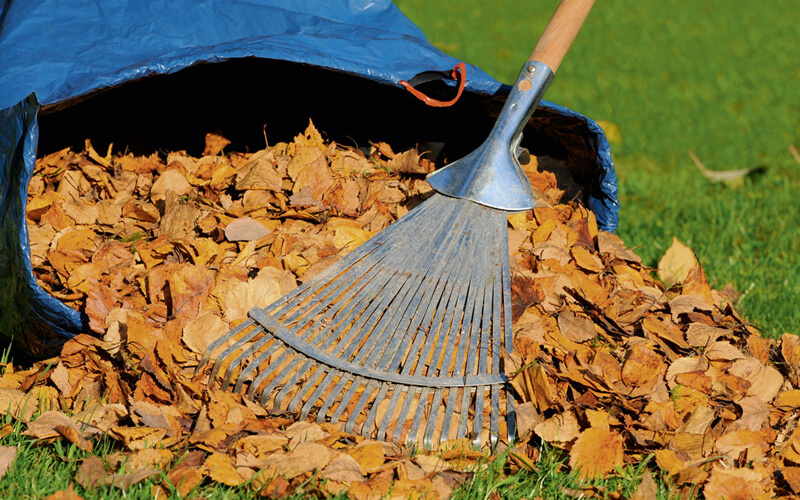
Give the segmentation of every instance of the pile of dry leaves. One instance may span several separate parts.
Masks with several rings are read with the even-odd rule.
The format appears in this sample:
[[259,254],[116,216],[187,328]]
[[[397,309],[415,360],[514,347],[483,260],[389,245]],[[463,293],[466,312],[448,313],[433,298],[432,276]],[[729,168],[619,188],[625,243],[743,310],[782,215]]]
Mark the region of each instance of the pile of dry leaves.
[[[420,495],[444,497],[492,452],[472,450],[467,440],[445,442],[439,450],[412,455],[406,448],[345,433],[339,425],[309,423],[273,416],[239,395],[215,390],[193,372],[208,344],[241,322],[252,307],[268,305],[404,214],[431,191],[423,176],[434,166],[413,150],[396,155],[386,143],[373,145],[369,153],[324,141],[312,124],[290,144],[281,143],[251,154],[222,154],[228,141],[210,133],[201,159],[178,153],[140,157],[96,153],[88,141],[84,153],[65,150],[38,160],[27,207],[34,272],[41,287],[88,316],[92,332],[69,340],[59,357],[20,372],[8,365],[0,382],[0,411],[28,423],[28,434],[43,440],[65,439],[91,451],[93,436],[104,434],[119,442],[120,452],[112,457],[113,473],[95,458],[84,461],[75,480],[85,488],[106,484],[124,487],[166,469],[168,479],[155,489],[186,494],[203,481],[246,486],[270,497],[286,494],[317,473],[320,496],[345,489],[355,498]],[[554,176],[537,170],[535,161],[525,166],[540,203],[532,212],[508,216],[514,310],[515,352],[505,366],[520,401],[517,410],[519,441],[511,455],[512,469],[535,467],[541,440],[565,451],[569,465],[587,476],[614,474],[615,468],[654,456],[650,463],[676,489],[703,493],[708,498],[763,498],[800,492],[800,430],[796,430],[800,389],[800,337],[787,334],[778,342],[762,338],[734,312],[732,292],[712,291],[690,250],[676,243],[665,256],[659,274],[667,289],[616,236],[598,230],[593,214],[576,203],[561,204]]]

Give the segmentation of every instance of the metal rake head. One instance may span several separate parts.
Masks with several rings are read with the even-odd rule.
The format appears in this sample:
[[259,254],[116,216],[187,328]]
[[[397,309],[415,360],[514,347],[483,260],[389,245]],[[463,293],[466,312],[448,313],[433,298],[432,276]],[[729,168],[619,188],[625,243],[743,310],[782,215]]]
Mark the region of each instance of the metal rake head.
[[[317,421],[344,422],[345,431],[382,439],[421,443],[428,449],[447,439],[470,437],[476,446],[514,436],[513,396],[504,394],[503,356],[512,349],[510,282],[506,213],[471,202],[437,194],[347,255],[322,274],[267,307],[252,309],[249,319],[212,344],[202,358],[198,371],[216,358],[210,376],[211,383],[220,380],[224,389],[230,386],[276,411],[298,413],[303,420],[315,411]],[[501,398],[506,400],[506,411],[501,413]]]

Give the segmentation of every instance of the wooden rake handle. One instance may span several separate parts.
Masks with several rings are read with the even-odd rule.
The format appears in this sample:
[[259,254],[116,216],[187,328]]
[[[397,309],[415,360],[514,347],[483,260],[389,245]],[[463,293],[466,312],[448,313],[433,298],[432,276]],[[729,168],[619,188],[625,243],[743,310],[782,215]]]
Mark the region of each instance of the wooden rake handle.
[[550,67],[554,73],[556,72],[582,26],[585,19],[594,3],[594,0],[561,0],[553,16],[550,20],[532,53],[529,60],[535,60],[543,63]]

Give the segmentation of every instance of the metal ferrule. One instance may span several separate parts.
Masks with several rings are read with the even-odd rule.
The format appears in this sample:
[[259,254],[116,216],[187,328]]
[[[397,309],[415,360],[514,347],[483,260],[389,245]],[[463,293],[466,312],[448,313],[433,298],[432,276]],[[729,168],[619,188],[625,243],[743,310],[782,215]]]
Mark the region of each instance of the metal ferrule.
[[522,132],[552,80],[553,72],[546,64],[538,61],[528,61],[524,66],[489,136],[480,147],[466,156],[428,175],[427,180],[436,191],[449,196],[471,200],[483,205],[511,212],[527,211],[536,205],[530,182],[517,159],[517,149],[522,137]]

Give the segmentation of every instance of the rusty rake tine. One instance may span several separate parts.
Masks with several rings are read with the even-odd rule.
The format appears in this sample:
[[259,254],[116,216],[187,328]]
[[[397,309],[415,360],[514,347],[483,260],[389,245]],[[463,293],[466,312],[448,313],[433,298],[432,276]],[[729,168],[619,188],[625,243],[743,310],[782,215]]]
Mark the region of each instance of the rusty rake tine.
[[310,359],[306,359],[303,365],[295,371],[290,378],[284,383],[284,387],[279,391],[274,400],[273,407],[275,409],[280,409],[286,396],[296,384],[299,378],[307,372],[314,361]]
[[357,418],[361,413],[364,407],[369,400],[371,395],[378,386],[378,382],[374,380],[370,380],[364,390],[361,396],[354,407],[345,424],[345,432],[349,434],[353,432]]
[[336,424],[345,410],[350,401],[358,390],[358,388],[365,384],[363,377],[355,377],[349,389],[339,402],[330,419],[330,423]]
[[404,401],[392,434],[395,441],[397,441],[401,434],[404,426],[407,419],[409,410],[414,398],[419,391],[419,387],[409,387]]
[[[240,333],[246,328],[255,324],[253,320],[248,318],[248,319],[229,331],[224,335],[213,342],[207,347],[196,369],[195,373],[202,369],[209,360],[212,353],[226,342]],[[219,359],[227,357],[230,353],[228,348],[218,358],[212,373],[211,380],[215,377],[219,369],[215,366],[219,363]],[[245,342],[257,334],[257,331],[248,333],[245,337],[246,338]]]
[[284,369],[278,372],[264,389],[261,394],[259,402],[264,407],[269,400],[269,396],[276,387],[283,381],[293,373],[298,364],[302,361],[302,357],[294,357]]
[[377,416],[377,412],[380,401],[381,403],[385,398],[387,393],[391,385],[387,383],[382,383],[378,393],[372,404],[366,420],[362,428],[362,434],[364,429],[371,429],[374,422]]
[[306,420],[310,412],[323,392],[330,384],[337,375],[342,375],[339,371],[334,369],[329,371],[322,381],[321,381],[307,401],[304,404],[301,410],[301,420]]
[[318,423],[323,422],[326,414],[348,381],[351,381],[352,374],[347,373],[342,373],[341,379],[336,385],[331,393],[320,408],[316,419]]
[[[436,423],[438,419],[439,410],[441,406],[441,402],[443,398],[443,389],[437,388],[434,392],[431,407],[430,416],[426,428],[423,440],[424,445],[428,450],[433,449],[433,440],[435,432]],[[440,442],[446,439],[440,434],[439,439]]]
[[[281,364],[290,359],[296,354],[293,350],[287,347],[278,357],[275,361],[270,363],[256,376],[247,392],[247,397],[254,401],[255,398],[255,393],[259,385],[280,367]],[[247,374],[248,375],[264,362],[263,361],[259,363],[252,363],[247,367],[249,370],[252,365],[253,369],[248,371]],[[245,373],[243,371],[237,382],[237,387],[241,390],[241,386],[238,385],[239,383],[243,383]]]
[[248,376],[252,373],[278,349],[282,344],[276,341],[272,345],[257,358],[249,363],[242,371],[237,379],[236,386],[235,384],[234,392],[239,393],[241,390]]

